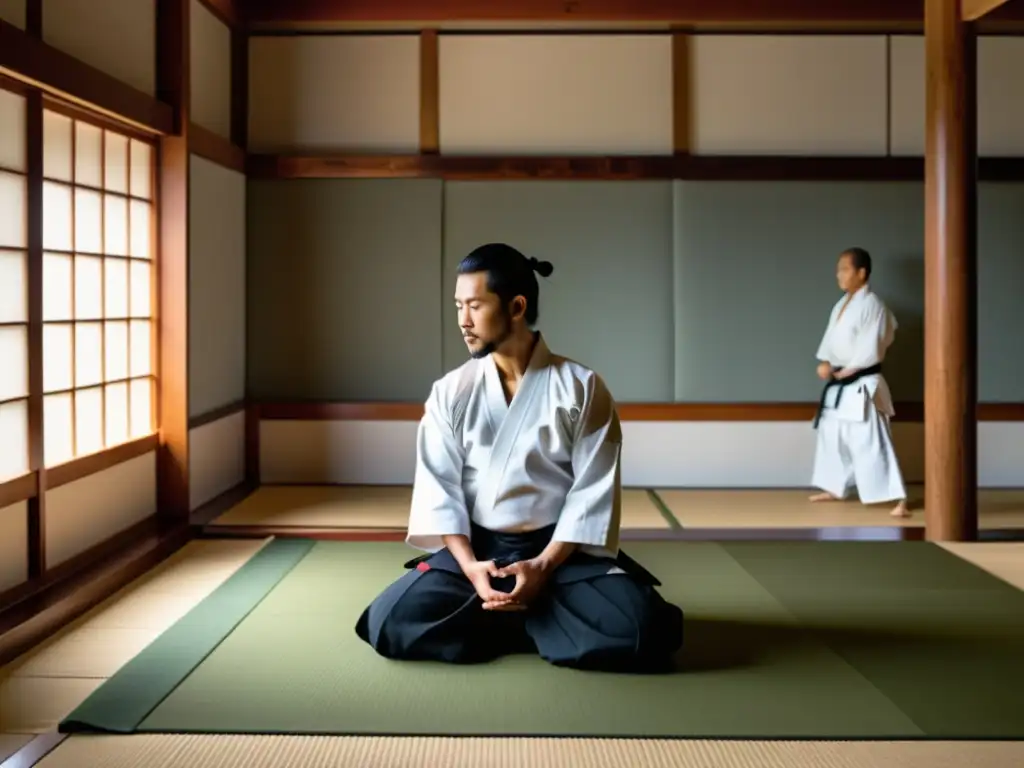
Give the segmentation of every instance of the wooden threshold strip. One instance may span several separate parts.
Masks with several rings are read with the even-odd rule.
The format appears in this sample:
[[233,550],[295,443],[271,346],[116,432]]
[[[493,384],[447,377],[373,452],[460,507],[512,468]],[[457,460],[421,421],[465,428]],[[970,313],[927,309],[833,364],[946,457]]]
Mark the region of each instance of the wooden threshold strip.
[[9,662],[102,602],[117,591],[153,568],[192,539],[192,528],[186,524],[167,529],[153,516],[51,570],[44,578],[22,585],[0,595],[0,619],[0,666]]
[[[308,156],[292,155],[249,154],[246,164],[247,175],[254,178],[272,179],[324,178],[376,179],[385,178],[434,178],[448,180],[642,180],[829,181],[924,181],[924,160],[914,157],[733,156],[688,155],[654,156],[527,156],[517,157],[440,155],[436,154],[390,155],[329,154]],[[1024,158],[987,157],[979,160],[979,178],[983,181],[1024,181]]]
[[[805,421],[813,418],[818,405],[812,403],[623,403],[618,406],[621,421],[690,421],[757,422]],[[250,404],[251,419],[257,420],[418,421],[423,415],[423,405],[415,403],[267,402]],[[1024,421],[1024,403],[981,403],[978,407],[978,420],[989,422],[1013,422]],[[895,404],[895,422],[919,422],[923,420],[924,404],[918,401]]]
[[130,123],[150,133],[167,134],[173,129],[173,114],[170,106],[51,46],[6,22],[0,21],[0,70],[12,78],[27,82],[70,100],[87,105],[116,119]]
[[189,148],[190,152],[226,168],[242,173],[246,173],[246,154],[244,150],[234,144],[229,140],[193,122],[189,129]]
[[0,765],[0,768],[32,768],[42,762],[44,758],[64,741],[69,734],[61,734],[55,728],[37,735],[29,742]]

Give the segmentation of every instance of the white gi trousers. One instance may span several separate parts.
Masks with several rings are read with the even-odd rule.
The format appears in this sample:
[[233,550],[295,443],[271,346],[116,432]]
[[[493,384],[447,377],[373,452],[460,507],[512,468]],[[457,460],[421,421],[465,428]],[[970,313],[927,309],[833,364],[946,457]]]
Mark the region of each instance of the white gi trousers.
[[894,448],[888,415],[879,412],[869,397],[864,421],[845,419],[832,408],[824,408],[817,430],[817,440],[812,485],[838,498],[846,498],[851,488],[856,487],[861,503],[874,504],[906,499],[905,485]]

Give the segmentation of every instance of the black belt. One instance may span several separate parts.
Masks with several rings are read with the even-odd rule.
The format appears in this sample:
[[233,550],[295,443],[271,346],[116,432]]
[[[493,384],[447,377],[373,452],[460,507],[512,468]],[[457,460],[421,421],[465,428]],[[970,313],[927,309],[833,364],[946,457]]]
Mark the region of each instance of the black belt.
[[501,532],[488,529],[471,522],[471,543],[474,554],[478,560],[495,560],[499,567],[522,560],[538,557],[552,539],[556,528],[555,523],[532,531],[514,532]]
[[822,391],[817,412],[813,424],[815,429],[817,429],[822,413],[825,407],[825,403],[828,392],[832,387],[840,387],[836,397],[835,407],[838,407],[845,387],[864,377],[881,373],[882,367],[880,363],[860,370],[846,378],[842,379],[836,379],[833,375],[825,385]]

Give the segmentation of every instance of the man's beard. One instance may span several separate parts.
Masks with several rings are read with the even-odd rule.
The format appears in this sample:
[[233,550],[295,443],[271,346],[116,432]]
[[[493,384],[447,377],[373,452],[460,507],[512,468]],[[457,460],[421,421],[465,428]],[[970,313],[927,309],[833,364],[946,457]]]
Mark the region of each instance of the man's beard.
[[496,349],[510,337],[512,333],[510,318],[506,316],[503,319],[503,329],[496,339],[485,343],[480,349],[470,351],[471,358],[476,359],[481,359],[486,357],[493,353]]

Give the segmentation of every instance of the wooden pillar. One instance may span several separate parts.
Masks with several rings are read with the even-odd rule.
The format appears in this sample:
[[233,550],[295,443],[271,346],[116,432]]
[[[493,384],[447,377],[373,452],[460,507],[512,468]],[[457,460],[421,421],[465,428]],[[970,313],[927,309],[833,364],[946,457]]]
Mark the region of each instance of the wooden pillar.
[[972,24],[962,21],[962,0],[925,0],[926,71],[925,256],[925,510],[927,539],[939,541],[963,541],[977,538],[977,180],[976,39]]
[[190,0],[157,0],[157,89],[160,100],[172,106],[174,113],[174,127],[171,134],[161,137],[159,149],[158,300],[158,376],[157,383],[160,443],[157,466],[158,511],[162,519],[173,526],[188,523],[190,514],[189,459],[188,352],[188,244],[190,88]]

